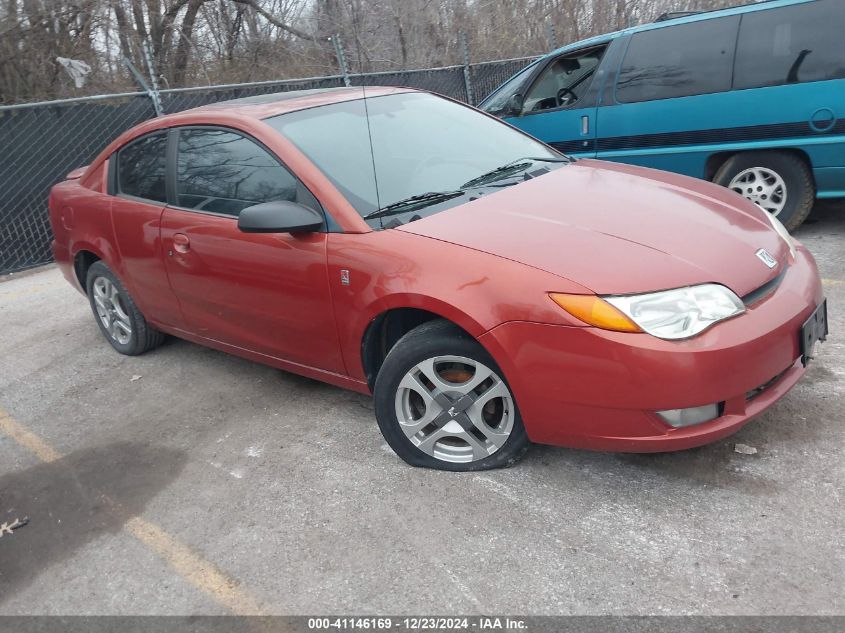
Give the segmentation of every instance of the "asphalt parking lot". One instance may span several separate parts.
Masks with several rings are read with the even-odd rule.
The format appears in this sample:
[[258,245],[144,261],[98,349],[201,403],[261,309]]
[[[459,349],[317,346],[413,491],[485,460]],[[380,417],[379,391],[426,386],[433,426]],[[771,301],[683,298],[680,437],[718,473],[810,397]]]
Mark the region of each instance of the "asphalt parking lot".
[[[0,614],[140,614],[314,613],[446,614],[465,613],[578,614],[845,614],[842,496],[845,492],[845,205],[821,204],[798,234],[818,259],[829,301],[831,336],[802,382],[773,409],[733,437],[702,449],[663,455],[620,455],[536,446],[512,469],[475,474],[454,474],[409,468],[392,454],[377,431],[371,399],[175,339],[141,358],[120,357],[101,337],[85,299],[69,287],[55,267],[5,278],[0,285],[0,524],[28,516],[28,525],[0,535]],[[734,451],[737,442],[758,449],[752,456]]]

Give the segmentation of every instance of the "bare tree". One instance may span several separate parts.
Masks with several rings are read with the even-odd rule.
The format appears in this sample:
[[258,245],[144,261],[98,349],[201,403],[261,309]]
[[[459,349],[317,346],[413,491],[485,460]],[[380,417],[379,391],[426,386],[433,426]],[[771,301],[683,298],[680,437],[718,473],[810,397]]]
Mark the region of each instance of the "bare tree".
[[[143,44],[148,43],[161,84],[176,86],[337,74],[337,63],[331,37],[340,35],[352,71],[359,72],[430,67],[461,63],[458,33],[467,33],[474,61],[530,55],[548,51],[548,25],[553,26],[560,44],[652,20],[667,10],[709,10],[737,3],[742,0],[0,0],[0,103],[13,102],[134,89],[133,83],[122,62],[123,57],[144,69]],[[92,69],[83,88],[77,88],[56,61],[57,56],[85,61]]]

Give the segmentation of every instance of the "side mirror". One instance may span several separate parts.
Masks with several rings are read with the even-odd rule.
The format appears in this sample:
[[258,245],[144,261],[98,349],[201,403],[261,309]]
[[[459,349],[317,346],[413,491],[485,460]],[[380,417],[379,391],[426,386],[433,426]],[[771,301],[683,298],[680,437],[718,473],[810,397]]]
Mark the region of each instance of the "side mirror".
[[324,217],[315,210],[300,204],[288,201],[272,201],[247,207],[242,210],[238,218],[238,227],[240,231],[248,233],[274,233],[313,232],[324,226]]
[[524,99],[523,95],[518,93],[511,96],[508,100],[505,115],[508,116],[519,116],[522,112]]

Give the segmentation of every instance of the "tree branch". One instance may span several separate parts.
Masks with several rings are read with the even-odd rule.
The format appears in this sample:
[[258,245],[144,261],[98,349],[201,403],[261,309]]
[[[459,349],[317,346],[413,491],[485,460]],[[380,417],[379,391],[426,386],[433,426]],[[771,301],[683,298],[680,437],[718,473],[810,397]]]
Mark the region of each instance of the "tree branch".
[[243,4],[253,8],[256,12],[267,20],[276,27],[302,39],[311,40],[315,40],[314,36],[282,22],[258,4],[256,0],[232,0],[237,4]]

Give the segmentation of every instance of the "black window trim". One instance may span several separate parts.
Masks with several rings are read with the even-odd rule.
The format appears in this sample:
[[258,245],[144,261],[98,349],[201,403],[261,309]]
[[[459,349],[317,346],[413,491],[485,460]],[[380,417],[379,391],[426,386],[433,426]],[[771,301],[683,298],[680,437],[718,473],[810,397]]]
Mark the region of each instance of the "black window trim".
[[632,33],[622,32],[612,42],[608,50],[605,54],[604,63],[608,66],[601,87],[598,87],[597,106],[602,107],[617,105],[615,98],[616,85],[621,67],[622,63],[627,52]]
[[107,194],[134,201],[141,202],[155,206],[165,207],[169,204],[168,177],[169,137],[167,140],[168,144],[165,150],[165,191],[167,200],[162,201],[146,198],[125,193],[120,190],[119,171],[119,156],[126,149],[153,136],[162,134],[166,136],[169,132],[169,128],[165,128],[155,130],[139,135],[123,145],[112,153],[109,158],[109,162],[107,188]]

